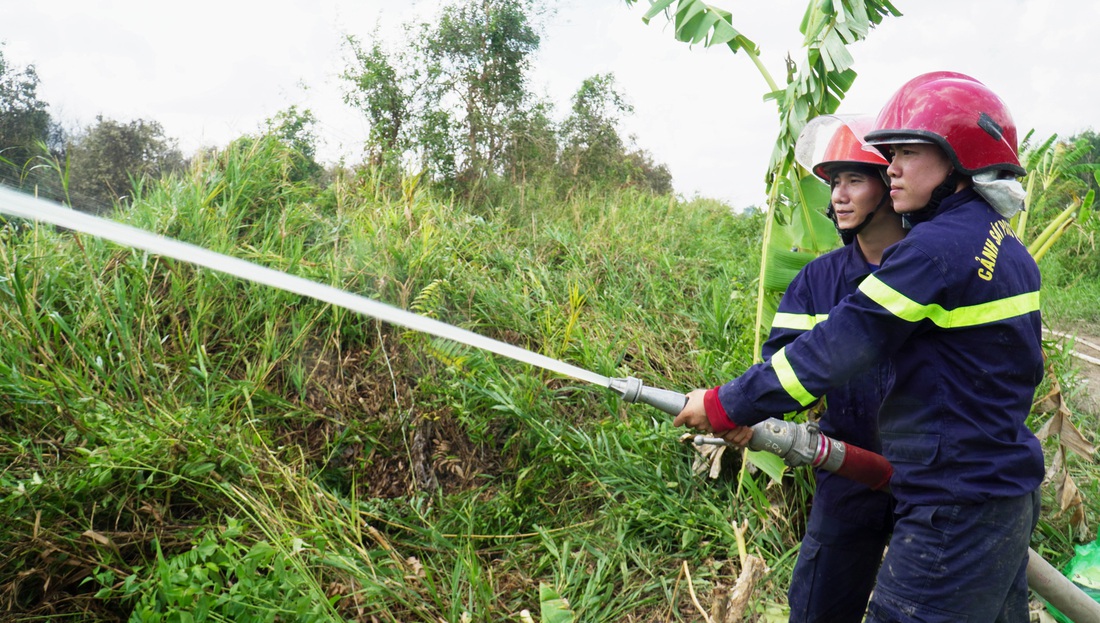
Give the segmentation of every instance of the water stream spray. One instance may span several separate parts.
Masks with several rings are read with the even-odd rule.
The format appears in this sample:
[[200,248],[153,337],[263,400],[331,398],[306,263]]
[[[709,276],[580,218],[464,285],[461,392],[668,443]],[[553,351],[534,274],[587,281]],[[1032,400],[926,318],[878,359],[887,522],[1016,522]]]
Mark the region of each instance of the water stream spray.
[[612,382],[609,378],[564,362],[448,324],[333,287],[136,228],[87,214],[4,187],[0,185],[0,213],[16,217],[54,225],[83,233],[128,247],[171,258],[325,302],[396,325],[491,352],[576,379],[608,388]]

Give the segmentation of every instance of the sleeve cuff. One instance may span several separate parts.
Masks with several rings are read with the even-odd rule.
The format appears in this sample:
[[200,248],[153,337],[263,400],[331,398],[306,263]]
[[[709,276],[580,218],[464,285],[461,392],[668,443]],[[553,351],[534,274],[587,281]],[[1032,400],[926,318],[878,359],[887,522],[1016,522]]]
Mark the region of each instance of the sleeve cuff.
[[703,404],[710,425],[713,432],[718,433],[727,431],[737,428],[737,424],[731,421],[727,414],[718,397],[718,387],[707,390],[704,396]]

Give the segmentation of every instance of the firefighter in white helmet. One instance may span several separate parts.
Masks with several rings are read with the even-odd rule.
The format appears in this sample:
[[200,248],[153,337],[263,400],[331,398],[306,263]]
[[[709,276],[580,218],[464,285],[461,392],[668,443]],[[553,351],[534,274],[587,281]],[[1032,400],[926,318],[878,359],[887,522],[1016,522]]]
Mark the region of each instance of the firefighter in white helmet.
[[[800,135],[796,148],[799,163],[830,185],[830,200],[827,211],[845,245],[810,261],[787,287],[761,353],[767,358],[828,317],[829,312],[880,266],[883,250],[905,237],[901,219],[892,209],[885,174],[888,162],[876,149],[866,149],[861,137],[872,128],[873,116],[852,117],[822,116],[811,121]],[[823,469],[815,469],[816,487],[788,593],[791,623],[861,623],[882,556],[892,528],[893,496]],[[878,412],[894,374],[888,361],[828,392],[824,398],[826,407],[818,425],[828,437],[878,453],[882,451],[878,433]]]

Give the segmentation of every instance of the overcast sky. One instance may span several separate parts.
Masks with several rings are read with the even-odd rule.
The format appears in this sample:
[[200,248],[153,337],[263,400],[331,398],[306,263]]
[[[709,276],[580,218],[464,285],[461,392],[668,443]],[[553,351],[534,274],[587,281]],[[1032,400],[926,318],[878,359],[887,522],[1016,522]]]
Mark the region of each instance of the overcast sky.
[[[433,1],[359,0],[192,0],[183,4],[137,0],[58,0],[27,2],[5,1],[0,29],[5,59],[18,66],[34,64],[41,81],[39,93],[54,117],[70,126],[91,124],[98,114],[119,121],[156,120],[188,153],[202,145],[220,145],[259,128],[263,120],[292,105],[311,109],[320,120],[321,153],[327,160],[342,155],[358,162],[367,127],[361,116],[343,103],[340,73],[347,61],[342,42],[347,33],[368,41],[376,26],[383,37],[400,38],[405,22],[428,19],[441,3]],[[585,77],[611,72],[636,112],[624,123],[624,132],[671,169],[678,193],[716,197],[740,208],[764,202],[763,178],[778,126],[774,103],[761,101],[767,85],[749,59],[726,48],[706,50],[676,42],[663,15],[646,25],[641,20],[649,1],[630,7],[620,0],[545,0],[548,14],[530,85],[534,92],[556,101],[559,120],[567,114],[570,98]],[[859,77],[839,112],[875,112],[904,81],[925,71],[950,70],[968,74],[987,84],[1007,102],[1023,135],[1031,128],[1044,138],[1056,132],[1063,136],[1100,126],[1100,72],[1096,68],[1096,30],[1100,22],[1100,3],[1093,0],[895,0],[903,17],[886,19],[865,41],[850,47]],[[734,25],[761,48],[761,59],[777,81],[785,77],[784,58],[804,59],[798,28],[807,0],[714,0],[710,3],[733,12]]]

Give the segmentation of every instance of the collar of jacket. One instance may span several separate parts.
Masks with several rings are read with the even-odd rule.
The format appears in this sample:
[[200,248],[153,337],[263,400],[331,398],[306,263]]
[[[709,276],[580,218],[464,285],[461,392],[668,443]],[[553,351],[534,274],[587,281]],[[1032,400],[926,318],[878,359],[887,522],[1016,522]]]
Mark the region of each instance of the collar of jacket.
[[967,187],[943,199],[940,205],[934,214],[927,220],[932,220],[939,216],[971,201],[979,201],[987,203],[973,188]]
[[867,261],[857,243],[843,247],[846,256],[843,270],[845,279],[853,291],[870,273]]

